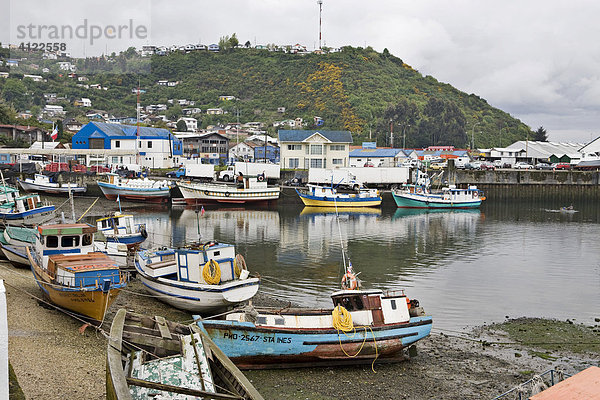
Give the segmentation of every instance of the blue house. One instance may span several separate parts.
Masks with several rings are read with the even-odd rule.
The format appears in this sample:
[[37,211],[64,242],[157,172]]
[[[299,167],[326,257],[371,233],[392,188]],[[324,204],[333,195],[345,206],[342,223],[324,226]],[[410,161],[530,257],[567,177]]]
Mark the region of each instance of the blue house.
[[119,165],[136,164],[150,168],[169,168],[178,164],[179,157],[183,155],[183,148],[181,140],[177,138],[167,129],[135,126],[97,122],[89,122],[78,131],[72,138],[72,149],[94,149],[115,150],[115,154],[108,157],[106,163]]
[[[278,164],[280,159],[280,151],[278,146],[268,145],[266,147],[266,158],[270,163]],[[254,160],[265,160],[265,146],[258,146],[254,148]]]

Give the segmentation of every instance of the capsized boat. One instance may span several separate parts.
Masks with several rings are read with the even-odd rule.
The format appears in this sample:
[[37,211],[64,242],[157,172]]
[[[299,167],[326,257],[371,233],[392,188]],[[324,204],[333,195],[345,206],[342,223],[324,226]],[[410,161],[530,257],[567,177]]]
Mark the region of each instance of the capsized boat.
[[141,281],[150,293],[157,295],[158,299],[177,308],[193,312],[204,313],[233,306],[250,299],[257,293],[261,280],[257,277],[250,277],[243,256],[235,253],[235,246],[213,241],[178,249],[165,248],[157,250],[144,250],[136,253],[135,267]]
[[27,247],[27,254],[35,279],[43,294],[50,302],[60,307],[97,321],[102,321],[106,311],[121,290],[127,283],[127,274],[119,271],[118,265],[104,253],[94,252],[93,238],[97,228],[88,224],[74,223],[70,224],[38,225],[35,246]]
[[191,205],[217,203],[226,204],[267,204],[277,201],[280,195],[280,186],[268,186],[266,180],[260,180],[255,177],[244,177],[240,184],[230,184],[208,183],[182,181],[176,182],[187,204]]
[[171,181],[163,180],[153,180],[146,178],[136,178],[132,179],[120,177],[118,174],[106,173],[107,181],[98,181],[96,182],[107,199],[114,200],[118,198],[123,199],[160,203],[167,202],[170,197],[170,191],[174,186]]
[[345,193],[339,192],[336,188],[329,186],[307,185],[306,189],[295,189],[305,206],[332,207],[376,207],[381,205],[382,199],[377,189],[360,188],[356,193]]
[[148,317],[128,312],[124,309],[120,309],[113,320],[107,347],[107,361],[106,398],[113,400],[152,399],[221,399],[262,400],[263,398],[250,382],[205,333],[193,325],[188,326],[169,321],[160,316]]
[[74,194],[79,193],[85,193],[87,190],[87,185],[79,185],[75,183],[62,183],[52,182],[50,177],[42,174],[34,174],[34,179],[28,178],[23,180],[17,179],[20,185],[26,192],[43,192],[53,194],[67,194],[70,192]]
[[134,220],[134,216],[130,214],[124,214],[118,211],[117,211],[108,216],[96,220],[96,221],[99,234],[97,239],[101,241],[104,240],[108,242],[121,243],[131,247],[141,243],[148,237],[145,224],[136,224]]
[[485,199],[484,193],[475,186],[471,185],[466,188],[458,188],[454,185],[442,188],[441,192],[431,192],[427,186],[408,184],[401,188],[391,191],[397,207],[404,208],[478,208]]
[[378,289],[361,289],[350,264],[342,280],[342,289],[331,294],[334,309],[282,308],[258,308],[250,307],[229,313],[222,319],[205,319],[195,316],[198,326],[206,332],[234,363],[243,369],[300,367],[317,365],[356,364],[376,360],[399,360],[404,358],[402,350],[430,334],[432,323],[432,316],[426,316],[418,301],[407,297],[403,291],[385,291]]

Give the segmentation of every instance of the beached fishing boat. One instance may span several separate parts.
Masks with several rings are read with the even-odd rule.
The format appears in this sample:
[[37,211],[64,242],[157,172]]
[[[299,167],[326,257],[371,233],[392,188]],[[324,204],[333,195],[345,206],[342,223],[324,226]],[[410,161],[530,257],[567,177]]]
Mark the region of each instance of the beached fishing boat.
[[6,226],[0,239],[0,249],[4,255],[15,267],[24,268],[29,268],[30,266],[26,251],[27,247],[35,244],[36,228]]
[[356,193],[342,193],[333,187],[329,186],[307,185],[306,189],[295,189],[305,206],[330,207],[376,207],[381,205],[382,199],[377,189],[360,188]]
[[263,398],[243,374],[214,343],[210,338],[194,325],[188,326],[169,321],[160,316],[148,317],[128,312],[124,309],[120,309],[113,320],[107,347],[107,362],[106,397],[110,400],[157,399],[223,399],[262,400]]
[[431,192],[428,186],[416,185],[405,185],[401,188],[391,192],[397,207],[402,208],[478,208],[485,199],[484,193],[475,186],[470,186],[467,188],[458,188],[454,185],[442,188],[441,192]]
[[334,309],[282,308],[250,308],[230,313],[222,319],[202,319],[196,315],[197,323],[228,356],[239,367],[245,369],[313,366],[317,363],[324,365],[353,364],[364,362],[371,362],[375,359],[384,360],[400,360],[405,357],[402,350],[430,334],[433,318],[425,315],[417,300],[408,298],[403,291],[384,291],[376,289],[358,289],[356,278],[350,269],[344,276],[345,289],[332,293]]
[[75,183],[60,183],[52,182],[50,177],[42,174],[35,174],[33,179],[29,178],[23,180],[17,179],[20,185],[26,192],[41,192],[53,194],[67,194],[70,192],[74,194],[81,193],[85,193],[87,189],[87,185],[78,185]]
[[94,251],[93,238],[97,228],[88,224],[73,223],[69,224],[44,225],[38,226],[35,245],[27,248],[27,254],[36,282],[41,289],[45,298],[57,306],[98,321],[102,320],[106,311],[121,290],[127,283],[127,275],[119,270],[118,265],[105,254]]
[[22,196],[16,191],[13,198],[0,203],[0,220],[14,224],[22,224],[30,226],[34,226],[50,219],[55,215],[55,206],[46,201],[42,201],[38,194],[30,194]]
[[171,181],[163,180],[153,180],[146,178],[139,178],[133,179],[121,177],[117,174],[110,173],[106,175],[108,181],[98,181],[97,183],[103,193],[107,199],[114,200],[118,198],[122,199],[160,203],[167,202],[170,197],[170,191],[174,186]]
[[258,290],[260,283],[260,278],[250,277],[243,256],[235,253],[235,246],[228,244],[213,242],[209,242],[178,249],[145,250],[137,252],[135,263],[136,270],[141,281],[150,293],[157,295],[158,299],[177,308],[193,312],[206,313],[238,304],[252,298]]
[[183,181],[177,184],[187,204],[191,205],[216,203],[227,204],[267,204],[277,201],[280,195],[280,186],[268,186],[266,181],[255,177],[243,177],[243,183],[235,184],[229,184],[207,183]]
[[98,231],[97,240],[104,240],[108,242],[119,243],[124,244],[131,247],[141,243],[148,237],[145,224],[136,224],[134,220],[134,216],[130,214],[122,214],[119,210],[107,216],[96,220]]

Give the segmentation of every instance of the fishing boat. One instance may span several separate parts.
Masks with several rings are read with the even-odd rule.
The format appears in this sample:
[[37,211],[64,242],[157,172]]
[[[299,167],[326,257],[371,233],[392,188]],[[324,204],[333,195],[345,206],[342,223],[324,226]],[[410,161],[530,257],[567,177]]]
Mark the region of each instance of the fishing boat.
[[97,228],[88,224],[73,223],[69,224],[39,225],[37,231],[35,246],[27,247],[27,254],[36,282],[41,289],[45,298],[57,306],[97,321],[102,321],[106,311],[118,294],[127,285],[127,275],[119,270],[118,265],[105,254],[94,251],[93,240]]
[[28,178],[22,180],[18,179],[18,182],[23,189],[28,192],[41,192],[53,194],[66,194],[70,192],[74,194],[81,193],[85,193],[87,190],[87,185],[79,185],[75,183],[62,183],[52,182],[50,177],[42,174],[34,174],[34,179]]
[[107,347],[107,362],[106,397],[110,400],[155,399],[223,399],[262,400],[263,398],[250,382],[205,333],[193,325],[189,326],[169,321],[160,316],[148,317],[128,312],[124,309],[119,309],[113,320]]
[[55,206],[46,201],[42,201],[39,195],[35,193],[21,196],[18,192],[15,188],[11,198],[0,203],[0,220],[14,224],[18,223],[30,226],[36,225],[52,218],[55,213]]
[[462,209],[479,207],[485,199],[484,193],[475,186],[470,185],[468,188],[458,188],[454,185],[442,188],[441,192],[431,192],[428,186],[411,184],[408,184],[399,189],[392,191],[392,195],[398,208],[445,208],[449,209],[454,208]]
[[130,214],[124,214],[120,211],[116,211],[107,216],[96,220],[100,240],[97,236],[98,240],[109,242],[125,244],[129,247],[135,246],[143,242],[148,236],[145,224],[135,224],[134,216]]
[[94,251],[101,252],[105,254],[113,260],[122,269],[129,269],[129,267],[133,268],[133,258],[135,257],[135,253],[138,249],[135,247],[129,247],[125,244],[113,242],[94,240]]
[[267,204],[277,201],[280,195],[280,186],[268,186],[263,177],[261,181],[256,177],[243,177],[243,182],[236,184],[229,184],[207,183],[184,181],[186,182],[176,182],[187,204],[191,205],[217,203],[224,204]]
[[395,361],[404,359],[403,349],[431,334],[432,316],[426,316],[418,301],[407,297],[403,291],[385,291],[377,289],[361,289],[350,265],[342,281],[342,289],[331,294],[334,309],[282,308],[256,308],[252,307],[229,313],[222,319],[205,319],[195,316],[198,326],[207,333],[234,363],[243,369],[300,367],[304,366],[353,364],[378,360]]
[[150,293],[157,295],[158,299],[177,308],[194,312],[204,313],[233,306],[250,299],[257,293],[260,283],[260,279],[256,277],[250,277],[243,256],[235,253],[235,246],[212,241],[204,244],[199,244],[177,249],[163,248],[165,249],[140,251],[136,253],[135,268],[142,283]]
[[4,255],[15,267],[24,268],[29,268],[30,266],[29,260],[27,256],[26,248],[34,244],[35,240],[36,232],[35,228],[8,226],[6,226],[0,238],[1,250]]
[[359,188],[357,192],[353,193],[342,193],[332,186],[307,185],[306,189],[295,189],[305,206],[330,207],[376,207],[381,205],[382,199],[377,189]]
[[112,200],[122,199],[160,203],[167,202],[170,197],[170,190],[174,187],[171,181],[163,180],[153,180],[146,178],[121,178],[118,174],[106,173],[107,181],[96,181],[106,198]]

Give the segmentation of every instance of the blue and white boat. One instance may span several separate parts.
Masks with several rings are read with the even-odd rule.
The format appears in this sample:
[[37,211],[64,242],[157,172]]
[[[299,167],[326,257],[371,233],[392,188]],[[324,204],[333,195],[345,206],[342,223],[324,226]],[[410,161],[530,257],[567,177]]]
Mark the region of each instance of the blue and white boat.
[[391,192],[398,208],[424,208],[428,209],[435,208],[444,208],[448,209],[455,208],[461,209],[472,208],[478,208],[485,199],[484,193],[475,186],[470,186],[467,188],[458,188],[454,185],[442,188],[441,192],[431,192],[428,186],[416,185],[405,185],[401,188]]
[[2,193],[0,197],[0,219],[5,222],[16,223],[33,226],[48,220],[54,216],[55,212],[55,206],[46,201],[42,201],[39,195],[35,193],[21,196],[17,189],[3,185],[0,189]]
[[399,360],[404,358],[403,349],[429,335],[432,327],[432,317],[425,315],[417,300],[409,300],[403,291],[362,290],[354,285],[355,289],[343,289],[332,294],[334,309],[281,308],[255,308],[251,307],[227,314],[223,320],[203,319],[195,315],[198,324],[237,366],[244,369],[313,366],[317,363],[323,363],[327,365],[371,362],[375,359]]
[[145,224],[135,224],[133,215],[129,214],[122,214],[119,210],[110,215],[96,220],[98,231],[101,235],[97,235],[96,240],[102,241],[103,239],[108,242],[126,244],[129,248],[145,241],[148,236]]
[[146,178],[133,179],[123,178],[116,174],[110,173],[106,175],[108,180],[106,182],[102,181],[98,181],[97,183],[106,198],[112,200],[122,199],[140,201],[162,203],[167,202],[170,197],[170,191],[174,186],[171,181],[163,180],[153,180]]
[[135,268],[141,281],[148,291],[158,297],[158,299],[177,308],[193,312],[206,313],[236,305],[250,299],[257,293],[260,283],[260,279],[256,277],[250,277],[243,256],[235,254],[235,246],[228,244],[213,242],[177,249],[145,250],[136,253]]
[[356,193],[347,193],[339,192],[336,188],[329,186],[307,185],[306,189],[296,189],[297,193],[300,197],[305,206],[316,207],[355,207],[359,208],[366,207],[376,207],[381,205],[382,199],[377,189],[360,188]]

